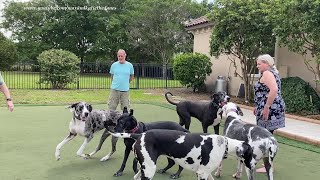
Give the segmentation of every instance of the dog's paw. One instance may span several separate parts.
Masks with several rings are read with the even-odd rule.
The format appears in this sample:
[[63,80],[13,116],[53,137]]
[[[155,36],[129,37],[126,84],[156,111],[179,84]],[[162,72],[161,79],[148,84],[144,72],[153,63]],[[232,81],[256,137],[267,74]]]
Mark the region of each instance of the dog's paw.
[[109,154],[104,157],[100,159],[101,162],[106,161],[110,158],[110,154]]
[[217,173],[216,171],[214,175],[216,176],[214,177],[219,177],[217,178],[221,177],[221,173],[217,171]]
[[89,159],[91,156],[88,154],[84,154],[83,159]]
[[160,169],[156,172],[162,174],[166,172],[164,169]]
[[97,153],[97,151],[94,151],[89,154],[90,157]]
[[56,152],[55,155],[55,159],[58,161],[61,159],[60,154],[61,153]]
[[116,177],[122,176],[122,172],[120,171],[117,172],[113,175]]
[[241,174],[240,173],[236,173],[231,176],[236,179],[240,179],[241,178]]
[[58,161],[62,158],[59,156],[57,157],[56,158],[57,162]]
[[173,179],[177,179],[181,176],[178,174],[173,174],[169,176],[171,177],[169,178]]

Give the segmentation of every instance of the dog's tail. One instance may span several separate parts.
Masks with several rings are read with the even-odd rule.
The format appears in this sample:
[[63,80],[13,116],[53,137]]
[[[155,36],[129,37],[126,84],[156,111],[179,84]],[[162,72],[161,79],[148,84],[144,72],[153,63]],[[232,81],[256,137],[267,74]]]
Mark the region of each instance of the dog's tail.
[[121,133],[113,132],[109,131],[111,135],[116,136],[114,137],[127,138],[131,138],[137,140],[141,135],[142,134],[128,133]]
[[175,105],[179,104],[173,101],[168,98],[168,94],[170,94],[172,96],[174,95],[170,92],[166,92],[165,95],[166,100],[171,104]]

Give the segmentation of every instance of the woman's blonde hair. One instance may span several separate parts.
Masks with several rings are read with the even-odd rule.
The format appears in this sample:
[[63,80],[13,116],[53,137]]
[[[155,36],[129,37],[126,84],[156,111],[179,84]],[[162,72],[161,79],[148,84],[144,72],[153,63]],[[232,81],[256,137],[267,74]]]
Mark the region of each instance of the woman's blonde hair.
[[272,69],[277,73],[279,72],[276,67],[275,65],[274,58],[272,57],[268,54],[265,54],[258,56],[257,60],[259,60],[270,65],[271,70]]

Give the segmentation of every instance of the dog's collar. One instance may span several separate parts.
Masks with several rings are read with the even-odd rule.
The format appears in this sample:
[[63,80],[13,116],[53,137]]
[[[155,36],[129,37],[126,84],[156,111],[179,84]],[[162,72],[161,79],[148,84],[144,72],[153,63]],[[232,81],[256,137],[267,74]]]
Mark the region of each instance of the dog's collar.
[[227,137],[224,137],[225,141],[225,150],[223,159],[226,159],[228,154],[228,141]]
[[130,133],[134,133],[138,131],[139,127],[139,124],[137,124],[137,126],[129,131]]

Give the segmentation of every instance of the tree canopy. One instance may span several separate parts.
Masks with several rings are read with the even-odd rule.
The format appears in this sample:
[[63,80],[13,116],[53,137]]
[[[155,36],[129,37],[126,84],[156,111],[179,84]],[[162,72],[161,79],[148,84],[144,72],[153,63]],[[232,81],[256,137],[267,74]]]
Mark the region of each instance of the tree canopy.
[[307,59],[305,55],[304,63],[310,71],[315,74],[315,80],[319,82],[320,74],[320,9],[320,0],[286,0],[284,1],[277,1],[277,10],[274,15],[277,21],[276,26],[274,31],[279,39],[280,46],[287,46],[290,50],[298,53],[304,55],[310,53],[313,59]]
[[[28,2],[9,2],[4,9],[4,21],[1,26],[13,32],[12,38],[17,41],[18,50],[22,61],[29,59],[34,60],[42,51],[54,48],[57,49],[64,49],[75,53],[82,61],[104,61],[116,58],[116,53],[119,48],[127,50],[128,57],[136,60],[145,59],[155,61],[163,59],[168,60],[172,58],[173,53],[184,51],[191,51],[192,38],[183,27],[183,23],[186,19],[202,15],[209,10],[205,2],[199,3],[189,0],[163,0],[112,0],[106,1],[94,0],[90,1],[84,0],[32,0]],[[87,7],[87,9],[71,9],[74,7]]]
[[[230,59],[236,67],[236,73],[243,79],[245,87],[245,100],[251,100],[252,85],[253,81],[250,74],[254,73],[256,65],[255,59],[259,54],[272,51],[274,48],[276,38],[273,34],[273,22],[268,18],[271,10],[272,10],[271,5],[269,1],[259,0],[216,0],[213,6],[213,9],[209,16],[214,25],[210,43],[210,50],[211,55],[218,56],[223,55],[221,54],[229,55]],[[240,64],[241,73],[239,73],[236,64],[239,60]]]
[[17,49],[14,43],[8,39],[0,32],[0,70],[4,70],[8,68],[12,65],[17,61]]

